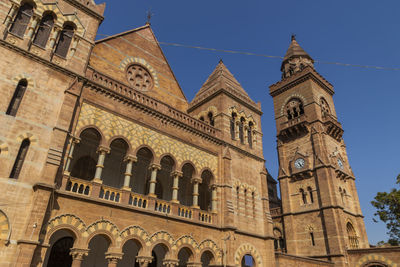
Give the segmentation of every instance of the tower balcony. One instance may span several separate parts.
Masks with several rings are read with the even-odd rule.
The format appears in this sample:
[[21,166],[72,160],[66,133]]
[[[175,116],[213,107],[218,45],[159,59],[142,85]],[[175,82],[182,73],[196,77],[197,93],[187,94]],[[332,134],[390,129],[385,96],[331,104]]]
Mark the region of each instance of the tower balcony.
[[343,131],[344,132],[341,125],[333,116],[329,114],[325,114],[323,117],[323,125],[324,123],[326,133],[338,141],[340,141],[343,135]]
[[290,140],[303,136],[309,132],[307,117],[307,116],[303,114],[295,118],[289,120],[285,122],[281,123],[279,133],[277,137],[282,141],[286,141]]

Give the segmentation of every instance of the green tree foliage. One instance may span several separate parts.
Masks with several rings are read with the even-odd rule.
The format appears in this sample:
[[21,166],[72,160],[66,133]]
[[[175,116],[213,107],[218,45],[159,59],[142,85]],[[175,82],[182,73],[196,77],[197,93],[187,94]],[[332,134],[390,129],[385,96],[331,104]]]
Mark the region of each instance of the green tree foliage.
[[[390,244],[399,244],[400,240],[400,190],[394,188],[389,192],[378,192],[374,199],[371,203],[377,210],[375,214],[379,219],[385,223],[388,230],[388,233],[390,237]],[[400,185],[400,173],[397,177],[396,185]]]

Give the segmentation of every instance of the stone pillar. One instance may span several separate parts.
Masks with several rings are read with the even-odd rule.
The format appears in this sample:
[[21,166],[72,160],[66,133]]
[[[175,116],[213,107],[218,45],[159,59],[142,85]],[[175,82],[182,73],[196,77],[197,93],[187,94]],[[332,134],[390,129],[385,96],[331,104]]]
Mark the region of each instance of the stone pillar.
[[36,29],[37,25],[39,22],[41,18],[39,14],[33,14],[33,18],[31,23],[30,24],[28,28],[28,31],[27,36],[29,40],[31,40]]
[[139,263],[140,267],[147,267],[149,263],[151,263],[153,259],[153,257],[141,256],[136,256],[136,262]]
[[124,184],[122,189],[127,191],[131,191],[131,188],[129,187],[131,179],[132,173],[132,167],[133,163],[137,161],[137,158],[134,156],[127,155],[124,159],[124,162],[127,162],[124,180]]
[[80,267],[84,259],[84,257],[88,255],[89,251],[88,249],[71,248],[70,250],[70,254],[72,257],[72,263],[71,267]]
[[106,154],[107,153],[111,152],[110,151],[108,148],[101,146],[98,147],[97,153],[99,154],[98,161],[96,167],[95,178],[94,176],[93,182],[95,182],[101,184],[102,184],[101,176],[103,168],[104,168],[104,162]]
[[108,267],[117,267],[118,261],[122,259],[123,253],[107,252],[105,255],[105,257],[108,261]]
[[193,189],[193,199],[192,208],[198,209],[200,208],[198,204],[199,190],[199,185],[202,181],[202,179],[198,177],[194,177],[193,179],[192,177]]
[[53,31],[49,39],[50,41],[49,40],[49,45],[50,49],[53,49],[58,36],[62,29],[62,26],[57,24],[55,24],[53,28]]
[[168,267],[174,267],[179,265],[179,260],[168,259],[164,259],[166,260],[163,260],[163,266]]
[[72,41],[71,48],[70,47],[71,53],[71,57],[75,54],[79,40],[79,38],[75,35]]
[[14,17],[14,16],[19,8],[19,5],[18,5],[14,3],[12,3],[12,6],[9,13],[6,18],[5,22],[4,22],[6,30],[8,30],[8,28],[10,25]]
[[188,262],[187,265],[187,267],[202,267],[202,263],[200,262]]
[[212,190],[211,209],[212,214],[213,213],[217,213],[217,187],[215,184],[211,186]]
[[161,165],[157,164],[152,164],[150,167],[151,171],[152,170],[150,182],[149,189],[149,194],[147,194],[151,197],[156,197],[155,192],[157,173],[157,171],[161,169]]
[[178,197],[179,181],[179,177],[180,179],[183,175],[183,173],[179,171],[175,171],[170,175],[173,177],[172,198],[171,202],[175,203],[179,203]]
[[240,129],[239,131],[240,126],[239,128],[240,121],[236,120],[235,123],[236,130],[235,133],[235,140],[240,140],[240,133],[239,135]]
[[73,154],[75,147],[75,145],[79,143],[81,138],[71,137],[71,144],[70,149],[68,154],[66,163],[64,171],[64,175],[65,174],[69,175],[70,173],[70,165],[73,158]]

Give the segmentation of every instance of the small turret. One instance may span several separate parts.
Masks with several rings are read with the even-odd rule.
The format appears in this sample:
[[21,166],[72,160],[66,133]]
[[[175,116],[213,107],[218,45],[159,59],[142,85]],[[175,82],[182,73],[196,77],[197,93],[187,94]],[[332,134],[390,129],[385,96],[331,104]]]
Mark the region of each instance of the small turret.
[[291,43],[284,57],[281,67],[282,75],[282,79],[289,77],[295,73],[300,71],[302,70],[307,66],[315,67],[313,65],[314,61],[303,49],[298,43],[296,40],[295,35],[292,35],[291,39]]

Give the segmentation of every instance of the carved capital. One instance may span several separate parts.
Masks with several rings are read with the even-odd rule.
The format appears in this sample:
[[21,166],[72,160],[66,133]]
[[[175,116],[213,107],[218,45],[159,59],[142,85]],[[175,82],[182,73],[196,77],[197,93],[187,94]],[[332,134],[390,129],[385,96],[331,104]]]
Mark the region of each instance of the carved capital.
[[109,252],[105,254],[105,258],[107,259],[109,263],[116,263],[114,264],[118,263],[118,260],[121,260],[123,256],[123,253],[111,252]]
[[133,155],[126,155],[124,158],[124,162],[129,162],[129,161],[133,162],[137,162],[137,157]]
[[155,170],[153,169],[160,170],[161,170],[161,165],[159,164],[154,163],[150,165],[149,170]]
[[136,256],[136,262],[139,263],[140,267],[147,267],[149,263],[151,263],[153,259],[153,257],[141,256]]
[[174,267],[179,265],[179,260],[167,259],[165,260],[163,260],[163,265],[167,267]]
[[176,177],[181,178],[183,175],[184,174],[180,171],[173,171],[172,173],[171,171],[171,176],[174,177]]
[[86,256],[87,256],[89,252],[89,249],[72,248],[70,250],[70,255],[72,256],[73,260],[82,261],[83,261],[85,255]]
[[191,180],[192,183],[202,183],[202,178],[198,177],[193,177]]
[[97,149],[97,153],[102,154],[110,153],[110,148],[103,146],[100,145]]

